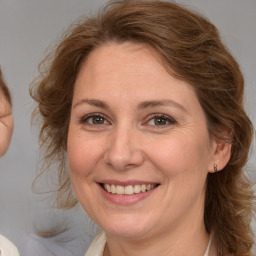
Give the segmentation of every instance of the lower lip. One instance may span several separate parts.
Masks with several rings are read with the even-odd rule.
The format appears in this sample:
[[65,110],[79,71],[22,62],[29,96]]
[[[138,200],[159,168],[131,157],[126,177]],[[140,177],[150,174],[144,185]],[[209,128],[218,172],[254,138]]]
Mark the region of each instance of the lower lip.
[[131,205],[143,200],[150,196],[156,189],[157,187],[154,188],[148,191],[136,194],[128,195],[123,195],[113,194],[108,192],[101,187],[101,185],[99,185],[101,191],[104,197],[104,198],[113,203],[121,205]]

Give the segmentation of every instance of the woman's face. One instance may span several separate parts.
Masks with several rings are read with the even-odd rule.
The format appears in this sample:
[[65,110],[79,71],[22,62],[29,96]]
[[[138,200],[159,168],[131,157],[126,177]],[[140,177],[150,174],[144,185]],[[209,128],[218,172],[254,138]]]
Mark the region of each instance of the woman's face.
[[203,221],[205,186],[207,173],[213,168],[214,143],[210,141],[206,123],[206,118],[193,89],[189,84],[175,78],[168,73],[155,53],[145,46],[132,43],[115,44],[111,43],[102,46],[93,51],[83,64],[76,80],[73,99],[68,137],[68,153],[71,181],[78,199],[85,210],[89,215],[107,234],[120,237],[141,238],[175,230],[179,232],[189,231],[198,226],[203,227]]

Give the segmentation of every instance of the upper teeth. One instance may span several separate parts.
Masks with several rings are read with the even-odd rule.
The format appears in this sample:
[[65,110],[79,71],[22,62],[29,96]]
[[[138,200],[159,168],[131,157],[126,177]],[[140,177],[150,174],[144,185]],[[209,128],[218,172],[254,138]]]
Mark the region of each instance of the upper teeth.
[[125,194],[126,195],[130,195],[138,193],[145,192],[150,190],[156,186],[156,184],[152,184],[144,185],[146,184],[140,185],[131,185],[125,186],[109,184],[104,184],[104,189],[110,193],[121,195]]

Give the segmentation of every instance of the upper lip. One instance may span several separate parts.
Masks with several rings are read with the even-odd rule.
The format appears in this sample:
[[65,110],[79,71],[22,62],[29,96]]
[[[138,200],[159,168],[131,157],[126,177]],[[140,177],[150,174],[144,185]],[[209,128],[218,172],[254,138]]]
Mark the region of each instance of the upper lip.
[[153,184],[160,184],[157,182],[146,181],[136,180],[130,180],[122,181],[110,179],[106,180],[102,180],[99,182],[98,183],[104,184],[117,185],[121,186],[136,185],[141,185],[146,184],[144,185]]

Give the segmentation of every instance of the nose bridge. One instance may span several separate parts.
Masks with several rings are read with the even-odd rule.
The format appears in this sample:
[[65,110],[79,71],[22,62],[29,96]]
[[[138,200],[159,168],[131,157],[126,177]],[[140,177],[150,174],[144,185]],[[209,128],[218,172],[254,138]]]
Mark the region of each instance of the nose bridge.
[[136,129],[130,125],[124,123],[116,126],[113,131],[110,135],[109,144],[105,154],[105,162],[113,167],[114,169],[122,171],[137,166],[141,164],[143,160],[143,155],[138,143],[138,135]]
[[[130,145],[132,141],[132,127],[125,125],[119,125],[121,126],[117,126],[114,132],[112,140],[113,140],[112,143],[113,148],[116,148],[117,150],[122,149],[124,150],[125,148],[128,149],[131,145]],[[127,148],[126,147],[127,145]]]

